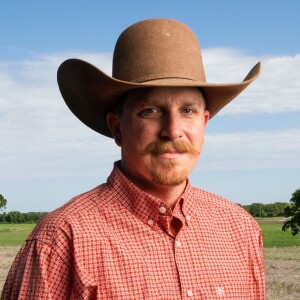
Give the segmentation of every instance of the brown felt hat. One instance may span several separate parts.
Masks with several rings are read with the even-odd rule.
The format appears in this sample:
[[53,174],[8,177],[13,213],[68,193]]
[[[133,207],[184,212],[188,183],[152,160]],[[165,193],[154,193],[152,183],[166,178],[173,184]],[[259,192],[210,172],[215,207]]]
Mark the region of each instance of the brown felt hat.
[[106,114],[120,97],[130,90],[148,87],[201,87],[206,95],[207,108],[210,112],[210,118],[216,114],[239,94],[253,81],[260,75],[260,63],[255,65],[242,82],[227,84],[219,84],[207,83],[203,66],[200,47],[195,35],[189,27],[178,21],[160,18],[141,21],[127,28],[120,36],[117,41],[114,52],[112,78],[92,65],[84,61],[76,59],[69,59],[62,63],[58,70],[58,82],[61,93],[66,103],[72,112],[85,124],[94,130],[108,137],[113,137],[106,123]]

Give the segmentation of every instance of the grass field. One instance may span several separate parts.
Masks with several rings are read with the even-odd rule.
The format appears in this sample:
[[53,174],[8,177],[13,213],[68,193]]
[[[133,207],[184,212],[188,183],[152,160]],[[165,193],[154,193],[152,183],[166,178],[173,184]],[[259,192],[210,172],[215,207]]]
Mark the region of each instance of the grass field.
[[[263,232],[265,251],[266,287],[268,300],[289,300],[300,299],[300,235],[293,237],[290,232],[281,232],[282,223],[275,219],[258,220]],[[10,266],[17,252],[29,233],[34,228],[35,224],[0,224],[0,294]]]
[[19,246],[23,244],[26,238],[32,230],[34,228],[35,224],[0,224],[0,245],[1,247],[6,246]]
[[283,222],[277,219],[271,218],[269,219],[265,219],[257,220],[262,230],[263,234],[264,247],[266,248],[275,247],[300,247],[300,234],[293,236],[290,231],[284,232],[282,229]]

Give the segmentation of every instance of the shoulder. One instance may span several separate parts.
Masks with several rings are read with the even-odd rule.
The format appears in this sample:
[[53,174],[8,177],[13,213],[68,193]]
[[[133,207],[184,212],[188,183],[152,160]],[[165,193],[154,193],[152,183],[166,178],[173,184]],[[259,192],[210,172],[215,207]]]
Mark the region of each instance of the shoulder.
[[106,184],[102,184],[82,194],[78,195],[70,200],[64,205],[49,213],[38,223],[30,235],[27,240],[38,240],[45,243],[53,244],[55,240],[62,238],[67,240],[70,239],[74,232],[79,232],[83,228],[84,224],[91,222],[95,219],[95,216],[100,216],[104,206],[102,202],[107,202],[112,197],[109,197],[110,192]]
[[260,229],[256,221],[245,209],[229,200],[223,197],[205,190],[199,188],[193,187],[193,193],[195,196],[195,206],[199,209],[204,210],[210,218],[216,219],[220,222],[233,224],[239,226],[245,227],[245,228],[250,226],[252,230],[256,230],[260,233]]

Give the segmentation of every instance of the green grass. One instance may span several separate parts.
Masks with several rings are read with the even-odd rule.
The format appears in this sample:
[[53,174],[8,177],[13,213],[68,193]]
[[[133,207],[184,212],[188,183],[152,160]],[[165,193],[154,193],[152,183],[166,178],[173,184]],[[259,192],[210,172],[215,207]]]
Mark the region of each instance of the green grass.
[[[279,218],[267,218],[263,219],[259,219],[257,220],[261,228],[263,233],[264,247],[268,248],[271,247],[300,247],[300,234],[293,236],[290,231],[286,232],[282,232],[282,222],[279,222]],[[0,224],[0,246],[19,246],[23,244],[26,238],[35,226],[35,224]]]
[[29,234],[35,226],[35,224],[0,224],[0,246],[18,246],[22,245]]
[[262,230],[263,234],[264,247],[268,248],[271,247],[295,247],[300,246],[300,234],[293,236],[290,230],[286,232],[282,231],[282,227],[283,223],[281,222],[269,220],[263,220],[265,221],[258,220],[258,222]]

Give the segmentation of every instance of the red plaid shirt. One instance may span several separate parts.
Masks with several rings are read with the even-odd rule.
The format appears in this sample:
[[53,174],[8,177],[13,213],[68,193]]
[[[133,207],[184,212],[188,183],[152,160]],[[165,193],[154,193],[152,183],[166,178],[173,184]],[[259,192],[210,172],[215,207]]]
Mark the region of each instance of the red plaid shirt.
[[[236,205],[218,196],[196,188],[188,184],[184,194],[172,212],[162,201],[140,190],[125,177],[116,166],[107,182],[84,194],[78,196],[60,208],[46,216],[36,227],[23,246],[12,265],[3,290],[2,299],[156,299],[265,299],[264,265],[261,232],[257,224],[248,213]],[[170,232],[170,222],[174,216],[183,224],[175,239]]]

